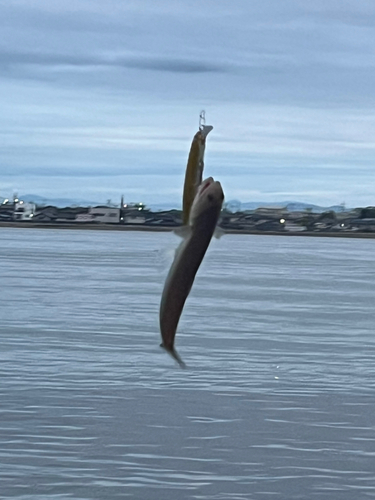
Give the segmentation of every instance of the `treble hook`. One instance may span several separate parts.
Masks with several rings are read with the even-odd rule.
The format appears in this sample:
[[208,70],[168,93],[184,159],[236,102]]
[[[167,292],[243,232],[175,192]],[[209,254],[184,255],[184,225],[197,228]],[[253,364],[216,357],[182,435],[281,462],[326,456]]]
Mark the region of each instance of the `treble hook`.
[[205,110],[203,110],[200,112],[199,119],[199,130],[203,130],[204,127],[206,122],[205,121]]

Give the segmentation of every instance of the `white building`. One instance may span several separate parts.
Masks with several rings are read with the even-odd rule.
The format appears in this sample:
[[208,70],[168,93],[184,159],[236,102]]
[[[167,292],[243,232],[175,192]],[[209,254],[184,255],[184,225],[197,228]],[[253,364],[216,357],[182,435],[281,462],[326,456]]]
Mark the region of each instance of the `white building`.
[[100,207],[92,207],[87,214],[78,214],[76,218],[76,222],[96,222],[108,224],[118,224],[120,220],[120,208]]
[[[285,230],[289,232],[301,232],[306,230],[306,226],[301,225],[293,222],[287,221],[285,221],[284,224]],[[283,220],[285,219],[280,219]]]
[[13,219],[19,221],[32,220],[33,216],[34,216],[36,207],[35,204],[22,201],[19,201],[15,203],[14,210]]

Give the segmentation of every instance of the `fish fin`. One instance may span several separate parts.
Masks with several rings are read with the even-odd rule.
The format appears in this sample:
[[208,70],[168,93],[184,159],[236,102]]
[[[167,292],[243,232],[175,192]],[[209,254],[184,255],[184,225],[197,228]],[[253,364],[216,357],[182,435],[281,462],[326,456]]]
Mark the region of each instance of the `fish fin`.
[[173,233],[184,239],[188,237],[190,235],[192,228],[191,230],[191,226],[187,225],[184,225],[174,229]]
[[226,234],[226,231],[220,227],[217,226],[215,229],[214,233],[214,237],[217,239],[219,239],[224,235]]
[[164,344],[162,342],[159,346],[163,348],[177,361],[181,368],[186,368],[186,364],[183,362],[181,358],[177,352],[174,348],[174,346],[172,349],[166,348]]

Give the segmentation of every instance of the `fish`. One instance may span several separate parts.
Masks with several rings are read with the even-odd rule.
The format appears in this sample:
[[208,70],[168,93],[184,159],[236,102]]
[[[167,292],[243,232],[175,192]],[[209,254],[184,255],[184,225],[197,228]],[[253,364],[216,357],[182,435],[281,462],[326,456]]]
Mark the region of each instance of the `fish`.
[[220,183],[209,177],[203,181],[199,187],[191,207],[186,233],[176,252],[174,260],[166,279],[161,299],[159,320],[162,340],[161,346],[178,362],[181,367],[186,367],[175,349],[174,342],[179,321],[184,305],[193,285],[196,274],[204,257],[216,227],[220,214],[224,198],[224,194]]
[[213,126],[201,124],[199,130],[194,136],[189,153],[185,176],[183,192],[183,212],[182,217],[183,225],[187,225],[189,219],[191,207],[195,198],[198,188],[202,182],[204,165],[204,157],[206,138],[209,133],[213,128]]

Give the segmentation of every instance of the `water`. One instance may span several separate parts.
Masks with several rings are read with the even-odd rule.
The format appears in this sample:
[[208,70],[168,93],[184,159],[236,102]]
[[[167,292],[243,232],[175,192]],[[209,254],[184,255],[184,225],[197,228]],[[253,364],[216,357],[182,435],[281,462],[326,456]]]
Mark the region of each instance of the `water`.
[[194,499],[198,500],[289,499],[344,499],[375,498],[375,384],[374,240],[228,235],[211,244],[186,305],[177,336],[177,349],[189,368],[183,371],[159,346],[158,307],[166,270],[165,258],[178,241],[171,233],[1,229],[0,234],[1,317],[0,323],[0,498],[25,500],[84,499]]

